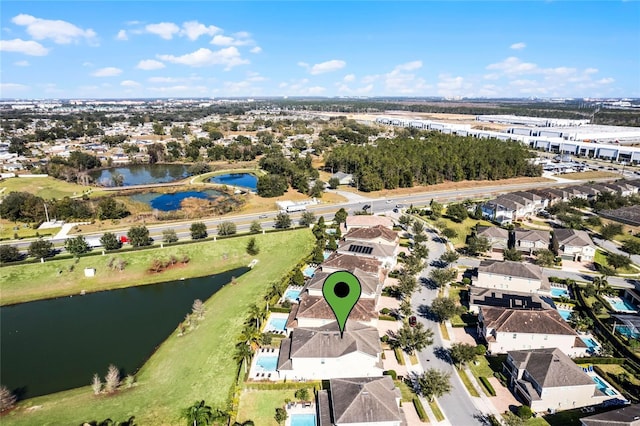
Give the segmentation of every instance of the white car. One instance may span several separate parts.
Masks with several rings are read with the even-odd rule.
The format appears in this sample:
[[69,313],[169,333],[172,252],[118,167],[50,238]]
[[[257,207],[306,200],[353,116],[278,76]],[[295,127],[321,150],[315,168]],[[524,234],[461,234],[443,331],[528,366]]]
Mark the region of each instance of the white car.
[[391,200],[386,200],[387,205],[388,204],[391,204]]

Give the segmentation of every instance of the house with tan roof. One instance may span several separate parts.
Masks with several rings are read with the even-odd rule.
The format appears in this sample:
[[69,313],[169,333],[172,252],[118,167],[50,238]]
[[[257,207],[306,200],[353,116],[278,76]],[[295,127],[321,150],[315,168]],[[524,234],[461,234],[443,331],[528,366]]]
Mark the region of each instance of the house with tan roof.
[[377,328],[367,326],[348,320],[342,338],[336,321],[319,328],[297,328],[293,330],[289,338],[282,339],[277,364],[277,370],[280,379],[295,380],[320,380],[337,378],[360,377],[381,377],[383,370],[381,355],[382,351]]
[[599,404],[615,397],[606,394],[599,390],[593,378],[577,365],[561,350],[557,348],[508,351],[506,360],[503,365],[503,372],[507,375],[509,382],[509,387],[517,398],[525,401],[534,412],[564,410]]
[[399,426],[406,424],[403,413],[400,407],[401,393],[394,383],[390,376],[377,377],[340,378],[330,379],[328,390],[320,390],[317,395],[317,426],[352,425],[391,426]]
[[[362,291],[360,298],[363,299],[373,299],[377,300],[381,292],[382,286],[382,281],[380,281],[378,274],[367,273],[356,267],[352,270],[349,271],[357,278],[360,283]],[[321,271],[315,271],[314,276],[307,281],[301,293],[307,292],[311,296],[322,297],[322,288],[325,280],[332,272]]]
[[399,245],[399,237],[397,232],[380,225],[368,228],[357,228],[349,230],[343,237],[344,240],[350,242],[363,242],[386,245],[395,246]]
[[522,293],[531,293],[536,292],[549,295],[550,289],[548,278],[544,276],[542,268],[536,265],[512,261],[485,260],[480,263],[477,269],[477,275],[473,277],[472,284],[477,287],[497,289]]
[[[320,327],[335,321],[335,315],[323,296],[312,296],[307,292],[301,292],[299,298],[299,302],[293,305],[287,321],[286,329],[290,330],[297,327]],[[378,314],[376,310],[376,299],[370,299],[360,298],[354,306],[349,316],[350,320],[369,326],[376,327],[378,322]]]
[[343,270],[352,271],[357,268],[366,273],[375,274],[383,281],[386,275],[382,267],[382,263],[375,259],[358,256],[351,254],[344,254],[333,252],[321,265],[320,267],[323,272],[329,272],[329,273]]
[[520,251],[531,255],[535,252],[542,249],[549,249],[550,235],[549,231],[541,230],[515,229],[514,232],[514,248]]
[[384,216],[368,215],[351,215],[346,217],[346,223],[343,225],[345,233],[353,229],[364,228],[370,228],[378,226],[384,227],[392,231],[393,225],[393,221],[389,218]]
[[567,355],[575,357],[587,355],[587,345],[580,339],[578,335],[560,315],[556,310],[532,310],[485,306],[480,306],[479,310],[477,330],[479,335],[483,337],[487,344],[488,351],[494,353],[503,353],[515,350],[550,348],[558,348]]
[[491,251],[500,253],[508,249],[509,239],[509,231],[506,229],[494,226],[478,226],[476,229],[476,235],[479,237],[486,237],[491,246]]
[[555,229],[553,232],[553,238],[557,239],[559,250],[559,256],[563,259],[579,262],[589,262],[593,261],[596,251],[596,247],[586,231],[571,229]]

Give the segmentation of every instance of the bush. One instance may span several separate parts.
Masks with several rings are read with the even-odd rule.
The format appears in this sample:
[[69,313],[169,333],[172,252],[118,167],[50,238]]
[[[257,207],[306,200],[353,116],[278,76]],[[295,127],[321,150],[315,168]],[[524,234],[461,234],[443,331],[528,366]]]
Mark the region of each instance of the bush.
[[395,317],[388,315],[379,315],[378,319],[384,321],[396,321],[397,319]]
[[424,408],[419,398],[418,397],[414,397],[413,399],[413,403],[417,413],[419,417],[422,422],[425,422],[429,421],[428,416],[427,416]]
[[383,375],[387,375],[391,377],[393,380],[397,380],[397,372],[394,370],[387,370],[383,372]]
[[491,396],[496,396],[496,394],[495,390],[487,378],[483,376],[480,376],[479,379],[482,384]]
[[389,308],[384,308],[382,309],[381,309],[380,313],[384,315],[389,315],[391,312]]
[[399,365],[405,365],[404,357],[403,356],[402,351],[400,348],[396,347],[395,349],[394,347],[394,353],[397,361]]
[[525,420],[531,418],[533,414],[533,413],[530,407],[525,405],[522,405],[517,408],[517,413],[516,413],[520,418]]

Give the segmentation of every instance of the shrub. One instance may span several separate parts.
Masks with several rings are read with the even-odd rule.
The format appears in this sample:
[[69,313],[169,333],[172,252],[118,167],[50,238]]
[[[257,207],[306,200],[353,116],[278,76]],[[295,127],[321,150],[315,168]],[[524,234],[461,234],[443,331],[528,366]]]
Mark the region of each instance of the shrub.
[[482,384],[491,396],[496,396],[496,394],[495,390],[487,378],[483,376],[480,376],[479,379]]
[[517,414],[520,418],[525,420],[531,418],[533,414],[533,413],[530,407],[525,405],[522,405],[517,408]]
[[413,403],[417,413],[421,421],[425,422],[429,420],[427,416],[424,408],[419,398],[418,397],[414,397],[413,399]]
[[383,375],[385,375],[392,376],[390,377],[394,380],[397,380],[397,372],[394,370],[387,370],[383,372]]
[[381,309],[380,313],[384,315],[389,315],[391,312],[389,308],[384,308],[382,309]]
[[405,365],[405,363],[401,348],[397,347],[395,348],[394,349],[394,353],[397,361],[399,365]]

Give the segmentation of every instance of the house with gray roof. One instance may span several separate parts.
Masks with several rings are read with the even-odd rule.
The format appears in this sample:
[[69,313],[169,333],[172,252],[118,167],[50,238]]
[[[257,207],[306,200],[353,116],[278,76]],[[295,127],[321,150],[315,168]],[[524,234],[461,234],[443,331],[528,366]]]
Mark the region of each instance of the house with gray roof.
[[342,172],[336,172],[329,177],[332,178],[338,179],[340,185],[351,185],[353,182],[353,175],[351,174],[346,173]]
[[481,306],[488,306],[515,309],[537,310],[548,309],[553,309],[551,297],[542,297],[536,293],[519,293],[511,291],[507,291],[496,289],[490,289],[471,286],[469,289],[469,311],[473,313],[478,314]]
[[515,249],[530,255],[539,250],[549,248],[550,238],[550,232],[544,230],[514,229],[514,247]]
[[343,270],[352,271],[357,268],[366,273],[378,275],[382,281],[385,276],[381,262],[375,259],[358,256],[351,254],[341,254],[334,251],[321,265],[320,267],[323,272],[329,272],[329,273]]
[[474,286],[485,288],[497,289],[522,293],[532,293],[537,292],[543,294],[550,294],[550,285],[547,277],[543,275],[543,271],[541,267],[533,264],[511,261],[483,260],[477,268],[477,275],[473,277],[472,282]]
[[378,330],[373,327],[366,326],[354,321],[348,320],[342,337],[337,322],[333,322],[322,327],[314,328],[297,328],[292,331],[290,337],[282,340],[278,357],[277,370],[280,379],[295,380],[320,380],[336,378],[357,377],[382,377],[383,368],[381,356],[382,352]]
[[[307,292],[300,292],[298,303],[293,305],[287,320],[286,328],[290,330],[297,327],[320,327],[335,321],[335,315],[331,308],[323,296],[312,296]],[[349,319],[370,326],[376,327],[378,323],[378,314],[376,310],[376,299],[370,299],[360,298],[354,306],[349,315]]]
[[559,254],[562,259],[579,262],[589,262],[593,261],[595,254],[597,248],[586,231],[571,229],[555,229],[553,232],[553,238],[557,239],[559,250]]
[[574,357],[587,355],[587,345],[581,340],[577,334],[555,309],[543,310],[510,309],[502,307],[480,306],[479,310],[477,330],[479,335],[483,337],[487,344],[488,351],[494,353],[503,353],[515,350],[546,348],[558,348],[566,354]]
[[593,378],[575,363],[559,348],[552,348],[509,351],[502,369],[509,379],[509,387],[516,397],[526,402],[534,412],[539,412],[571,409],[598,404],[616,396],[607,395],[598,389]]
[[[382,286],[382,282],[377,274],[368,273],[357,267],[349,271],[357,278],[361,286],[361,299],[373,299],[377,300],[381,292]],[[301,293],[307,292],[311,296],[323,297],[322,289],[325,279],[332,273],[322,270],[315,272],[314,276],[307,281]]]
[[392,246],[397,246],[399,243],[399,237],[397,232],[380,225],[378,225],[368,228],[357,228],[349,230],[343,237],[344,241],[355,242],[363,242],[387,245]]
[[364,258],[368,258],[377,260],[382,263],[384,269],[391,269],[397,264],[397,255],[399,251],[399,245],[390,245],[359,241],[344,241],[340,242],[336,251],[339,254],[353,255]]
[[479,237],[486,237],[491,246],[491,251],[500,253],[508,249],[509,237],[509,231],[506,229],[494,226],[477,226],[476,231],[476,235]]
[[582,426],[640,426],[640,404],[634,404],[625,407],[586,417],[580,419]]
[[378,425],[383,426],[400,426],[406,424],[403,412],[400,407],[401,393],[394,383],[390,376],[377,377],[339,378],[329,380],[329,389],[319,391],[317,398],[317,412],[318,426]]

